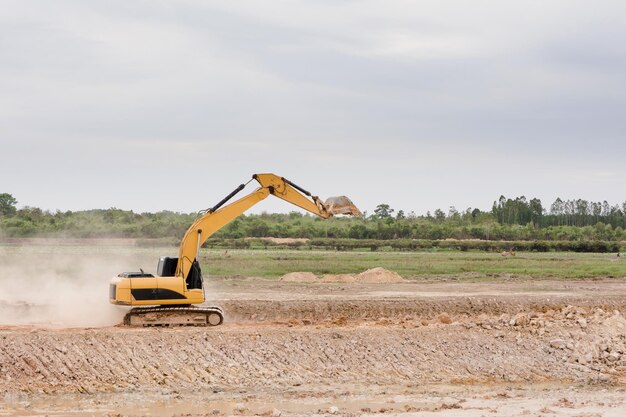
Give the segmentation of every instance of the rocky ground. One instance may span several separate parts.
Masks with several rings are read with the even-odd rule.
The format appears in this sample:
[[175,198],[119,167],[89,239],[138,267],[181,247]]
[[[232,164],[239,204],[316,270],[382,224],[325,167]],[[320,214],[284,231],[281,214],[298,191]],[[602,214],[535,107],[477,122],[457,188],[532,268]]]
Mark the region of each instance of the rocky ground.
[[[278,282],[253,279],[213,279],[208,289],[215,303],[227,310],[227,323],[216,328],[126,328],[122,327],[72,328],[57,322],[46,322],[45,316],[19,326],[5,325],[0,330],[0,415],[313,415],[317,414],[474,416],[511,415],[626,416],[626,282],[622,280],[562,282],[540,281],[475,284],[371,283]],[[16,305],[24,317],[28,317],[30,306]]]

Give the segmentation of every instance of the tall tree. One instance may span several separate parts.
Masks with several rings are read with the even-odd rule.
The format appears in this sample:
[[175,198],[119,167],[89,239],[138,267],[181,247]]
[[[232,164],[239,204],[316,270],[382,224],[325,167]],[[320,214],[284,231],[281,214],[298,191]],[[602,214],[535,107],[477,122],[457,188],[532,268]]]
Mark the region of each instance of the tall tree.
[[380,219],[390,218],[395,209],[391,209],[389,205],[387,204],[379,204],[374,211],[374,216]]
[[17,210],[16,211],[17,200],[10,194],[6,193],[2,193],[0,196],[0,214],[7,216],[12,216],[16,214]]
[[543,214],[543,209],[541,201],[536,198],[531,199],[529,204],[531,215],[531,220],[533,224],[536,228],[540,226]]
[[446,218],[446,214],[440,209],[436,209],[434,212],[434,216],[436,220],[436,221],[441,222],[445,220]]

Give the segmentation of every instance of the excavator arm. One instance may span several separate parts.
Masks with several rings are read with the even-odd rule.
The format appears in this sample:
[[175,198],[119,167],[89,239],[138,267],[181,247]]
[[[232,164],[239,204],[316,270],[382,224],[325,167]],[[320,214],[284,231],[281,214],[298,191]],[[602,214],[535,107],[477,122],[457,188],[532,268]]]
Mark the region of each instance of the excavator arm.
[[347,197],[332,197],[325,203],[315,196],[285,178],[272,174],[256,174],[251,178],[257,181],[260,186],[249,194],[225,206],[228,201],[244,188],[245,184],[241,185],[214,207],[208,210],[190,226],[183,238],[180,245],[178,261],[176,269],[176,276],[181,276],[186,279],[197,258],[199,249],[208,238],[244,212],[270,195],[280,198],[322,218],[328,218],[336,214],[343,214],[360,216],[362,214]]

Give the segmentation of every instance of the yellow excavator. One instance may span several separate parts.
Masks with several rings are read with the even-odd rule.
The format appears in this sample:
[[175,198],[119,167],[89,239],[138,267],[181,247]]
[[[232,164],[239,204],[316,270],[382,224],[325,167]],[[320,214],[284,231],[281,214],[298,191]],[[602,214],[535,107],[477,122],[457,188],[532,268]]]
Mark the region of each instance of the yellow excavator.
[[[202,214],[187,230],[180,244],[178,257],[161,257],[158,261],[157,276],[143,272],[124,272],[113,278],[110,287],[110,303],[135,307],[125,315],[124,324],[134,326],[183,326],[187,325],[204,326],[217,326],[223,322],[223,311],[220,307],[192,306],[204,303],[205,299],[203,282],[199,259],[199,251],[204,242],[212,235],[247,210],[271,194],[325,219],[338,215],[362,216],[360,210],[345,196],[328,198],[324,203],[316,196],[283,177],[272,174],[254,174],[247,184],[242,184],[213,207],[201,212]],[[249,194],[229,204],[224,205],[254,179],[261,185]]]

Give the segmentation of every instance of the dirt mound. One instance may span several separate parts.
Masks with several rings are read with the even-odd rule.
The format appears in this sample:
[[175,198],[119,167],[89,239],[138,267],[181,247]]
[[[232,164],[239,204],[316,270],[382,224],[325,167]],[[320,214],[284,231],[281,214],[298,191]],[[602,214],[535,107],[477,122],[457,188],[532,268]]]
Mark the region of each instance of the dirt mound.
[[355,282],[366,283],[394,283],[407,281],[395,272],[379,267],[375,268],[369,269],[357,275],[347,274],[329,274],[325,275],[320,279],[314,274],[310,272],[294,272],[283,275],[279,280],[289,282],[312,283],[318,282],[329,283],[351,283]]
[[314,274],[310,272],[293,272],[283,275],[280,279],[281,281],[290,282],[311,283],[319,281],[318,277]]
[[405,279],[395,272],[391,271],[385,269],[380,267],[369,269],[361,273],[356,276],[356,281],[366,283],[386,283],[405,282]]
[[328,283],[351,283],[356,282],[356,279],[354,275],[348,274],[337,274],[335,275],[331,274],[327,274],[322,277],[321,282]]
[[280,280],[290,282],[313,283],[317,282],[328,283],[352,283],[356,282],[365,283],[390,283],[405,282],[406,280],[396,273],[380,267],[376,267],[365,271],[357,275],[349,274],[326,274],[320,279],[314,274],[310,272],[295,272],[289,273],[281,277]]

